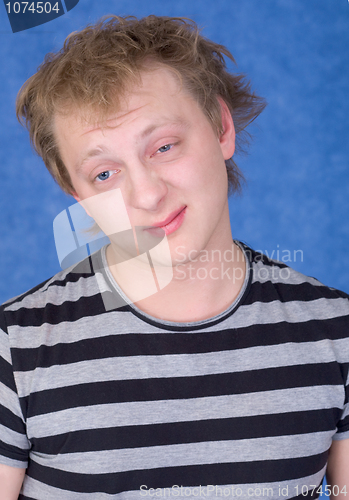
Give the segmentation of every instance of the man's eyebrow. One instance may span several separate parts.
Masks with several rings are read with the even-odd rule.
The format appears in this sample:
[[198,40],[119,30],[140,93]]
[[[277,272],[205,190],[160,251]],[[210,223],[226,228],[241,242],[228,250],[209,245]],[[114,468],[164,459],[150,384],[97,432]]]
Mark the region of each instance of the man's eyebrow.
[[168,128],[187,128],[189,125],[187,121],[180,119],[177,120],[169,122],[163,122],[155,124],[149,125],[141,134],[141,138],[147,137],[148,136],[154,131],[158,129],[167,127]]
[[77,174],[78,173],[80,173],[83,168],[84,165],[89,159],[109,152],[109,150],[103,146],[98,146],[93,149],[87,152],[81,160],[79,160],[75,166]]

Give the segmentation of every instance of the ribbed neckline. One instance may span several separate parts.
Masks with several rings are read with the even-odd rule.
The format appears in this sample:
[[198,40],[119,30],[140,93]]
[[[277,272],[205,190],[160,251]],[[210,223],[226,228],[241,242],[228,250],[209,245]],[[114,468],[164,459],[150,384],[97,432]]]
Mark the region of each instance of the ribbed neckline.
[[244,244],[234,239],[234,243],[240,248],[244,255],[246,263],[246,270],[243,284],[238,295],[229,307],[224,311],[210,318],[198,321],[188,322],[181,322],[162,320],[146,313],[133,304],[127,297],[114,278],[107,263],[106,252],[107,245],[101,249],[102,269],[103,275],[112,291],[120,295],[125,302],[129,305],[131,312],[144,321],[160,328],[173,329],[186,329],[184,330],[192,329],[205,328],[222,321],[232,314],[238,307],[241,303],[250,286],[252,273],[251,264],[248,254],[245,250]]

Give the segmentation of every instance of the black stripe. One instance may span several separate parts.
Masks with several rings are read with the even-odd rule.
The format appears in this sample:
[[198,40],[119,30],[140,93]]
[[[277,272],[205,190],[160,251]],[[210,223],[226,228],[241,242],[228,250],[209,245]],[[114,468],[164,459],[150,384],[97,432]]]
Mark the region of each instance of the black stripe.
[[305,477],[316,473],[326,465],[328,451],[317,455],[293,459],[248,462],[238,463],[226,463],[140,470],[135,470],[118,473],[96,474],[81,474],[71,473],[42,466],[32,461],[27,471],[28,476],[55,487],[82,493],[101,493],[116,494],[125,491],[139,490],[141,486],[145,485],[149,488],[170,488],[174,485],[200,486],[207,485],[219,485],[251,483],[263,483],[289,480]]
[[[79,267],[80,269],[85,261],[91,262],[90,256],[83,261],[75,266],[70,272],[66,274],[64,278],[61,277],[64,272],[65,271],[61,272],[50,278],[45,280],[39,284],[20,295],[7,302],[4,305],[5,310],[7,306],[21,301],[28,296],[33,294],[38,291],[40,295],[40,293],[44,293],[48,290],[53,286],[62,287],[62,288],[66,287],[67,283],[74,283],[78,282],[82,278],[88,278],[94,275],[94,273],[83,273],[79,272]],[[90,263],[87,267],[90,268]],[[86,267],[84,265],[84,270]]]
[[4,331],[5,333],[9,333],[7,331],[7,325],[5,319],[4,312],[4,308],[7,306],[1,305],[0,308],[0,329]]
[[57,435],[31,439],[33,452],[53,455],[70,453],[157,446],[212,441],[236,440],[310,433],[330,431],[335,431],[337,422],[341,414],[341,409],[326,409],[324,410],[313,410],[306,412],[295,412],[247,417],[193,421],[122,427],[84,430]]
[[251,285],[250,293],[245,300],[244,305],[250,305],[257,301],[265,303],[269,303],[273,301],[279,301],[283,303],[295,301],[300,301],[304,303],[323,298],[328,299],[348,298],[345,294],[339,295],[336,291],[324,286],[315,286],[307,282],[299,284],[273,283],[271,281],[261,282],[257,281]]
[[[347,317],[324,320],[315,320],[302,323],[281,323],[262,325],[255,325],[237,329],[227,329],[220,331],[194,333],[178,332],[174,333],[136,334],[117,334],[118,313],[114,311],[116,333],[112,335],[87,339],[72,343],[62,343],[51,346],[42,345],[37,348],[12,348],[14,371],[32,371],[37,367],[45,367],[68,364],[93,359],[100,359],[112,357],[178,354],[190,354],[233,350],[259,346],[278,345],[285,343],[308,342],[310,350],[312,341],[328,340],[330,334],[333,340],[347,337],[347,327],[348,321]],[[92,332],[97,328],[91,318],[89,328]],[[73,324],[66,326],[69,337],[69,329],[77,327]]]
[[[31,308],[33,309],[21,308],[16,311],[6,311],[6,316],[8,327],[13,326],[25,327],[32,326],[40,326],[46,323],[52,325],[56,325],[62,322],[67,322],[71,323],[83,318],[101,315],[106,312],[101,295],[99,293],[95,295],[86,297],[81,297],[76,301],[66,301],[61,305],[46,304],[44,308]],[[118,311],[129,310],[128,305],[123,308],[119,308]]]
[[15,392],[17,391],[13,373],[12,368],[12,367],[7,361],[0,357],[0,364],[1,382],[10,389]]
[[[29,451],[23,450],[13,445],[9,445],[6,443],[0,440],[0,443],[1,455],[13,460],[24,462],[27,462],[28,460]],[[24,464],[22,468],[25,468]]]
[[10,429],[21,434],[25,435],[26,433],[25,426],[21,418],[14,414],[7,408],[3,406],[0,403],[0,420],[1,424]]
[[3,305],[4,311],[9,306],[13,304],[17,303],[21,301],[26,297],[33,294],[37,291],[44,287],[46,283],[47,283],[53,278],[49,278],[22,294],[11,299],[4,304]]
[[349,429],[349,415],[342,420],[340,422],[338,425],[338,429],[339,433],[347,432]]
[[8,306],[20,302],[28,296],[34,295],[37,291],[39,295],[45,293],[53,286],[62,287],[62,288],[66,287],[67,283],[74,283],[78,282],[82,278],[88,278],[94,275],[94,273],[82,273],[74,272],[75,267],[71,272],[66,275],[62,280],[60,277],[62,273],[59,273],[53,277],[47,279],[23,293],[9,300],[4,304],[3,303],[3,308],[6,310]]
[[[33,393],[28,397],[20,399],[23,410],[27,408],[27,419],[36,415],[82,406],[142,401],[172,400],[252,393],[299,387],[329,385],[336,385],[343,386],[343,381],[335,363],[321,364],[301,365],[277,368],[272,368],[242,372],[186,377],[141,379],[114,381],[109,381],[81,384],[60,388],[44,390],[39,392]],[[75,379],[79,380],[79,375],[77,370]]]

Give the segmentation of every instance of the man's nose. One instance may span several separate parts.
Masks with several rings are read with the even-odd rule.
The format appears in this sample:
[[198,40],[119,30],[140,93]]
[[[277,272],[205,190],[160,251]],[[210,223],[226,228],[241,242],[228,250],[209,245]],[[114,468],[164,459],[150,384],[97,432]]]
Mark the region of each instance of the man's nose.
[[146,165],[142,164],[133,170],[129,177],[128,201],[133,208],[145,210],[149,211],[153,211],[157,209],[162,199],[166,196],[168,189],[166,184],[159,174]]

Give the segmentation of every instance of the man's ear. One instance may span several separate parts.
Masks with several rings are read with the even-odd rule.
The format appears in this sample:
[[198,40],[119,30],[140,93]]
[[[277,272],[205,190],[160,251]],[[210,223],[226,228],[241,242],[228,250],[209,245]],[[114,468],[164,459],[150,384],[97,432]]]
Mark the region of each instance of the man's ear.
[[221,147],[224,159],[226,160],[230,159],[233,155],[235,151],[235,129],[232,116],[230,111],[227,105],[221,97],[217,97],[221,108],[222,128],[223,130],[220,135],[219,140]]
[[73,191],[70,193],[77,202],[80,202],[81,200],[75,191]]
[[[81,202],[81,198],[79,197],[75,191],[72,191],[70,194],[73,196],[76,201],[80,203]],[[92,217],[88,210],[87,211],[86,205],[82,205],[85,211],[89,217]]]

